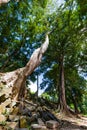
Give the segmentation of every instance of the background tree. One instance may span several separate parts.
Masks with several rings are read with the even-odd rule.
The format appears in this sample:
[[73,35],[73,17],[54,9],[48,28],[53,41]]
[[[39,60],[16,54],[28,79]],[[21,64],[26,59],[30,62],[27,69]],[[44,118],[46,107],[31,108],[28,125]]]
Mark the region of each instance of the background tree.
[[[68,1],[68,2],[65,3],[65,7],[61,9],[57,12],[53,14],[53,19],[51,16],[49,22],[53,23],[53,25],[51,23],[51,27],[54,26],[55,29],[50,38],[50,46],[48,50],[49,50],[45,58],[46,58],[45,61],[46,61],[45,66],[47,63],[47,68],[49,68],[45,75],[46,76],[50,71],[50,76],[52,75],[51,70],[54,70],[55,75],[52,80],[51,78],[52,83],[50,87],[55,86],[55,89],[59,91],[59,96],[58,94],[59,100],[59,102],[60,110],[65,113],[69,114],[69,111],[67,107],[66,98],[66,97],[70,95],[65,94],[67,93],[67,92],[71,90],[70,94],[72,92],[73,84],[70,86],[72,88],[69,90],[67,89],[69,81],[67,75],[68,77],[67,71],[67,69],[71,76],[73,74],[73,70],[76,71],[77,75],[75,82],[77,79],[78,85],[79,88],[80,86],[79,82],[80,83],[81,78],[79,75],[80,71],[80,67],[83,72],[83,67],[81,67],[81,63],[80,60],[82,59],[81,54],[82,53],[84,52],[83,47],[84,45],[85,47],[86,38],[81,31],[84,27],[86,25],[82,26],[82,23],[79,18],[79,13],[77,9],[74,7],[76,7],[76,3]],[[52,77],[46,77],[49,78],[45,80],[45,87],[48,82],[48,88],[50,83],[50,82],[48,79]],[[75,111],[78,112],[77,108],[75,102],[74,103]],[[56,71],[55,71],[54,66],[57,64],[58,69],[57,67]],[[55,84],[54,79],[55,81],[55,77],[56,75],[57,76],[56,85]],[[86,67],[86,60],[84,60],[85,65]],[[54,20],[54,16],[55,18],[57,20]],[[85,87],[85,83],[83,86]],[[83,94],[79,95],[82,96],[82,95]],[[78,79],[79,76],[79,81]],[[76,81],[75,83],[77,84]],[[72,80],[71,78],[70,80]],[[65,86],[66,84],[66,88]],[[57,73],[59,74],[56,74]],[[79,89],[80,91],[80,88]],[[66,90],[66,93],[65,92]]]
[[[42,38],[44,34],[47,30],[53,30],[51,35],[50,38],[50,45],[47,53],[43,59],[43,63],[40,70],[40,74],[44,72],[44,86],[47,87],[46,90],[49,90],[51,95],[53,92],[53,97],[59,98],[57,99],[60,110],[61,111],[67,114],[70,114],[67,104],[71,107],[74,107],[76,112],[78,112],[78,108],[81,109],[81,102],[77,102],[81,99],[80,101],[84,100],[83,96],[83,94],[85,98],[85,87],[86,81],[81,76],[85,75],[86,77],[87,69],[87,55],[86,46],[87,46],[86,42],[87,42],[86,38],[87,34],[86,32],[87,28],[86,26],[87,21],[86,20],[87,14],[83,12],[84,8],[86,11],[86,8],[80,7],[82,3],[84,7],[86,3],[82,2],[79,0],[70,0],[66,1],[64,5],[62,5],[59,7],[55,6],[55,9],[52,5],[51,1],[36,1],[38,0],[32,1],[28,1],[24,2],[26,1],[11,1],[6,4],[0,6],[0,43],[1,41],[0,48],[0,71],[3,72],[11,71],[18,68],[23,67],[25,66],[27,62],[35,48],[38,48],[41,44],[43,40],[43,38]],[[23,82],[19,83],[18,81],[18,83],[23,85],[24,87],[24,80],[27,79],[23,77]],[[23,68],[18,71],[18,73],[23,72],[21,71],[25,69]],[[31,77],[34,81],[35,77],[34,75],[33,75]],[[68,101],[68,100],[71,95],[71,100]],[[22,95],[23,94],[21,90],[20,95]],[[80,97],[77,92],[77,90],[80,94]],[[15,73],[16,75],[16,70]]]

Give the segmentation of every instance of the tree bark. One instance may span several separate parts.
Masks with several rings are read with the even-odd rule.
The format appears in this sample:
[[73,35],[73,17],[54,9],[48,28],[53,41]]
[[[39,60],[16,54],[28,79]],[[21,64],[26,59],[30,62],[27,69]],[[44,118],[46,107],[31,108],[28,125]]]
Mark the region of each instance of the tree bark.
[[64,57],[62,54],[59,61],[59,78],[60,76],[59,81],[59,104],[60,112],[65,113],[63,114],[69,115],[70,113],[67,106],[65,94],[65,89],[64,76],[64,64],[63,66]]
[[79,114],[79,112],[77,102],[75,96],[75,94],[74,96],[72,91],[72,100],[74,105],[75,113],[78,114]]
[[38,100],[39,88],[39,74],[37,74],[37,92],[36,90],[37,100]]
[[6,87],[11,87],[12,89],[11,98],[14,100],[19,100],[23,98],[24,98],[26,89],[26,80],[29,75],[31,75],[31,74],[38,65],[39,67],[39,65],[41,62],[42,57],[46,50],[47,50],[49,44],[49,40],[48,35],[47,33],[45,41],[41,46],[41,47],[35,50],[32,55],[29,61],[28,62],[25,67],[18,69],[12,72],[4,73],[0,73],[0,78],[1,76],[0,81],[0,83],[5,83],[3,84],[8,86]]

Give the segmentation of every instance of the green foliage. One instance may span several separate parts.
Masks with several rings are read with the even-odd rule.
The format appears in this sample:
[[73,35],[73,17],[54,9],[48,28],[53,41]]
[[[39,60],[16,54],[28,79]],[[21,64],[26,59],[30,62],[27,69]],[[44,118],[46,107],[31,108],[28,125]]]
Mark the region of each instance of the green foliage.
[[1,127],[2,126],[5,126],[6,125],[6,121],[4,121],[0,122]]
[[87,15],[87,1],[86,0],[82,1],[83,0],[77,0],[79,6],[79,10],[82,16],[83,14],[84,16]]
[[73,103],[74,105],[73,99],[73,95],[77,103],[77,107],[81,110],[80,104],[82,103],[84,93],[85,93],[86,86],[86,82],[84,78],[80,76],[80,74],[83,75],[87,74],[87,62],[86,47],[86,38],[87,34],[81,30],[84,28],[85,28],[85,24],[86,20],[84,18],[83,20],[83,24],[82,22],[79,18],[79,13],[77,8],[75,8],[76,5],[74,6],[75,3],[71,1],[72,2],[68,1],[70,2],[66,4],[64,8],[59,8],[55,13],[54,11],[53,16],[51,15],[49,22],[51,21],[51,29],[52,27],[54,28],[54,32],[51,34],[50,39],[50,45],[48,50],[45,56],[43,64],[44,64],[43,71],[47,66],[47,70],[48,71],[44,72],[44,77],[42,85],[41,83],[41,88],[45,88],[43,87],[46,86],[45,92],[50,91],[50,95],[54,93],[54,95],[57,94],[59,98],[59,84],[60,80],[59,67],[59,62],[61,59],[61,55],[63,55],[64,59],[63,66],[64,64],[65,77],[65,81],[66,97],[68,105],[74,108]]
[[[0,6],[0,71],[5,72],[5,71],[9,71],[25,66],[35,48],[39,47],[40,46],[42,41],[43,41],[43,34],[49,30],[53,30],[53,31],[49,37],[50,37],[50,44],[48,50],[43,59],[42,63],[40,67],[40,73],[43,73],[44,78],[42,83],[41,86],[42,90],[45,86],[45,89],[46,93],[42,95],[49,100],[58,101],[59,93],[59,80],[60,76],[59,71],[59,62],[61,59],[61,54],[64,58],[63,65],[64,65],[65,79],[65,83],[66,97],[68,105],[74,108],[72,96],[73,97],[74,94],[74,97],[77,102],[78,107],[82,112],[86,113],[87,104],[86,99],[87,98],[86,93],[86,82],[84,78],[81,77],[87,75],[87,22],[86,17],[87,19],[87,7],[86,9],[87,4],[86,0],[83,1],[79,0],[70,0],[66,1],[64,5],[59,7],[59,9],[55,4],[55,8],[52,1],[52,0],[46,1],[48,0],[33,0],[35,1],[30,0],[23,1],[23,0],[18,2],[16,1],[11,1],[7,4]],[[31,78],[33,81],[36,79],[34,75],[32,75]]]
[[50,98],[51,98],[49,94],[45,93],[44,92],[41,96],[48,100],[50,100]]
[[56,102],[54,103],[58,102],[58,96],[59,95],[55,94],[55,90],[54,93],[49,92],[45,92],[40,96],[47,100],[51,102]]
[[12,70],[17,68],[22,67],[26,64],[30,56],[34,49],[33,50],[33,46],[35,46],[36,41],[38,47],[38,43],[37,40],[39,40],[38,36],[42,33],[47,29],[44,23],[46,23],[45,20],[46,20],[45,15],[45,10],[47,2],[47,0],[44,1],[43,2],[43,5],[39,3],[42,2],[42,1],[32,1],[26,0],[28,1],[20,1],[22,2],[11,1],[7,4],[0,7],[0,45],[0,67],[1,71],[7,71]]

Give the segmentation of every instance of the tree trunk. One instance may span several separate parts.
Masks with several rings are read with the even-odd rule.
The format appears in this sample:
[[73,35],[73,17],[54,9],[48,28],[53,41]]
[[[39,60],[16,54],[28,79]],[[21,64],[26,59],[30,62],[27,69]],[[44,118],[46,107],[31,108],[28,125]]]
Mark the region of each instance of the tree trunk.
[[7,3],[11,0],[0,0],[0,5],[3,4]]
[[64,77],[64,67],[63,63],[64,57],[62,54],[59,61],[59,78],[60,76],[59,81],[59,104],[60,112],[65,113],[63,114],[69,115],[70,113],[67,106],[65,94],[65,90]]
[[42,57],[45,52],[46,51],[48,47],[49,41],[48,35],[46,35],[46,37],[45,41],[41,46],[41,47],[35,50],[32,55],[29,61],[26,65],[25,67],[18,69],[12,72],[4,73],[0,73],[0,83],[6,85],[8,86],[6,87],[11,87],[12,91],[11,92],[11,98],[14,100],[19,100],[23,98],[24,98],[26,90],[26,80],[29,75],[31,75],[31,74],[38,65],[39,67],[39,65],[41,62]]
[[38,100],[39,88],[39,74],[37,74],[37,93],[36,91],[37,96],[37,100]]
[[77,102],[75,96],[75,94],[74,96],[72,92],[72,100],[74,105],[75,113],[78,114],[79,114],[79,112]]

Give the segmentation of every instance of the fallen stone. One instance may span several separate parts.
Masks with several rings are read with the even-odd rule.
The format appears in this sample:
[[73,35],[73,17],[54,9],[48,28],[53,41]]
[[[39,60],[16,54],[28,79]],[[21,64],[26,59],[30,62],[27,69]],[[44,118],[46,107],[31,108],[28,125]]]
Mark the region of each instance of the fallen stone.
[[11,106],[12,107],[16,106],[16,101],[12,101]]
[[58,128],[59,127],[59,123],[58,122],[53,120],[48,120],[50,121],[46,121],[46,124],[47,128],[54,129],[54,128]]
[[6,113],[5,112],[6,110],[4,106],[0,105],[0,114]]
[[0,93],[0,104],[6,100],[5,94],[1,95]]
[[28,120],[29,123],[36,122],[37,120],[37,114],[33,114],[32,117],[29,117]]
[[5,122],[7,118],[8,117],[3,116],[5,115],[0,114],[0,123]]
[[6,128],[7,126],[9,130],[10,129],[14,130],[19,127],[19,123],[17,122],[7,122]]
[[46,126],[42,126],[37,124],[32,124],[31,126],[31,130],[47,130]]
[[5,130],[7,129],[2,126],[0,126],[0,130]]
[[9,116],[11,109],[11,108],[6,108],[6,112]]
[[4,94],[4,98],[8,98],[10,93],[11,93],[11,88],[9,88],[3,87],[3,88],[0,93],[0,99],[2,95],[3,96]]
[[14,130],[30,130],[27,128],[17,128]]
[[41,118],[36,119],[38,120],[38,124],[44,126],[45,126],[45,125]]
[[9,115],[8,119],[9,121],[13,121],[14,122],[19,121],[19,116],[15,115]]
[[4,106],[2,107],[4,107],[8,106],[11,102],[11,99],[10,98],[8,99],[0,105]]
[[19,113],[19,107],[14,106],[16,107],[12,108],[11,109],[11,115],[18,115]]
[[[31,111],[26,107],[22,108],[23,107],[19,107],[19,113],[24,116],[26,115],[27,116],[31,117],[32,115]],[[21,108],[21,109],[20,110],[20,108]]]
[[20,119],[20,125],[19,123],[20,128],[27,128],[28,124],[27,121],[27,117],[25,116],[21,116]]

